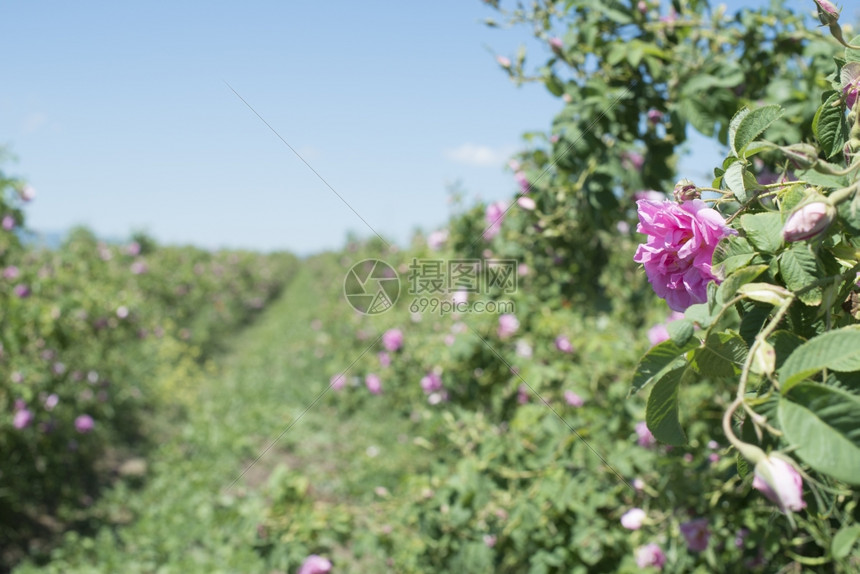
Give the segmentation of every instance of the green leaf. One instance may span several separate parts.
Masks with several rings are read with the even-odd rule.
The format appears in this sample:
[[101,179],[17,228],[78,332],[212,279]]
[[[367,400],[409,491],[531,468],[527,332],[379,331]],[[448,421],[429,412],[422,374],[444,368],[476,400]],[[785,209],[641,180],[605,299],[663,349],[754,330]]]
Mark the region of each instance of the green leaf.
[[767,339],[773,346],[776,352],[776,368],[779,370],[791,354],[806,341],[803,338],[789,331],[783,330],[777,330]]
[[[751,111],[740,117],[738,122],[734,131],[730,128],[729,136],[730,140],[730,147],[736,156],[742,156],[747,146],[766,130],[769,126],[783,115],[784,111],[779,105],[768,105]],[[738,118],[738,114],[734,117]]]
[[685,312],[685,318],[694,322],[704,329],[710,326],[710,325],[716,316],[710,312],[708,303],[706,303],[691,305]]
[[841,152],[848,138],[849,128],[845,116],[844,106],[839,92],[833,91],[817,111],[814,117],[812,128],[827,159],[832,157]]
[[737,201],[741,203],[745,203],[749,199],[745,188],[744,181],[745,165],[739,161],[730,165],[726,170],[723,176],[723,180],[728,188],[734,195]]
[[678,419],[678,388],[682,377],[687,369],[687,365],[681,365],[665,373],[655,384],[649,396],[646,407],[646,422],[649,429],[658,441],[675,446],[682,446],[688,441]]
[[[844,54],[844,58],[846,62],[860,62],[860,49],[846,48]],[[856,46],[860,46],[860,34],[848,42],[849,45]]]
[[713,259],[713,270],[716,275],[721,278],[725,278],[736,270],[747,265],[756,256],[756,251],[749,242],[745,238],[737,236],[731,236],[720,241],[715,251]]
[[778,413],[781,428],[788,443],[793,446],[798,457],[816,470],[853,485],[860,485],[860,398],[843,390],[814,383],[800,383],[780,399]]
[[679,357],[698,346],[700,341],[692,339],[682,346],[677,345],[671,340],[664,341],[650,349],[640,360],[633,377],[631,394],[639,391],[648,384]]
[[741,226],[745,232],[747,238],[754,247],[760,251],[766,253],[774,253],[779,249],[782,244],[782,215],[778,212],[766,212],[754,214],[745,214],[741,216]]
[[724,304],[730,301],[734,297],[737,292],[739,287],[752,281],[758,277],[763,272],[768,269],[768,265],[752,265],[740,269],[728,276],[724,282],[718,287],[717,294],[717,299]]
[[[779,258],[779,272],[788,289],[796,292],[807,287],[818,280],[819,273],[815,257],[810,251],[808,245],[797,243],[789,250],[782,253]],[[800,300],[810,306],[820,305],[822,298],[822,292],[820,286],[799,295]]]
[[840,560],[849,556],[853,547],[860,535],[860,525],[854,524],[844,526],[839,530],[832,540],[831,546],[831,550],[833,558]]
[[779,377],[782,394],[786,393],[796,384],[814,374],[826,368],[838,372],[852,372],[860,370],[860,325],[853,325],[833,330],[813,338],[799,346],[787,358],[779,371]]
[[729,126],[729,142],[732,153],[736,158],[739,154],[734,150],[736,149],[734,143],[737,131],[741,121],[750,113],[750,108],[744,107],[736,112],[730,121]]
[[739,373],[748,352],[748,348],[745,342],[739,335],[729,332],[711,333],[707,338],[704,345],[696,350],[692,363],[700,374],[710,377],[731,377]]
[[748,461],[739,453],[737,453],[736,460],[737,471],[740,478],[743,479],[749,474],[750,470]]

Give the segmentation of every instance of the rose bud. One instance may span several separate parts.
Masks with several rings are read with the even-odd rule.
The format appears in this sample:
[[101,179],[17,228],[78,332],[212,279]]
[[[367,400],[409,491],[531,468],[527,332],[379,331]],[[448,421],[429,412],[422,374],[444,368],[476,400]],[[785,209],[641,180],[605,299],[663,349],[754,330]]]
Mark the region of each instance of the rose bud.
[[674,198],[679,202],[694,200],[700,198],[701,194],[695,184],[688,179],[683,179],[676,183],[673,192]]
[[791,511],[799,511],[807,506],[802,497],[803,491],[802,477],[793,465],[778,455],[771,455],[763,458],[756,464],[754,474],[753,487],[760,491],[770,500],[775,503],[782,512]]
[[803,205],[795,210],[788,219],[783,229],[783,237],[786,242],[793,242],[812,238],[823,232],[832,222],[835,215],[835,209],[829,204],[822,201],[815,201]]
[[839,19],[840,13],[839,9],[832,3],[828,0],[814,0],[817,6],[819,19],[822,25],[829,26],[836,23]]

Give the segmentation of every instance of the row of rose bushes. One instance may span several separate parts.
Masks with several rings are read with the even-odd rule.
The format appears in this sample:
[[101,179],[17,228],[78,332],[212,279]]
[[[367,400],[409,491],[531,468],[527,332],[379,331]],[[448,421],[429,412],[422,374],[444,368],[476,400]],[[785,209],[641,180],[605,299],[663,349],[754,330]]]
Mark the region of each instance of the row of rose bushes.
[[[355,337],[340,361],[350,369],[332,373],[330,399],[358,417],[365,401],[386,401],[395,412],[429,424],[422,446],[438,454],[438,464],[384,497],[382,517],[367,525],[395,572],[411,572],[742,571],[856,571],[860,515],[857,420],[857,231],[860,122],[856,106],[860,73],[860,37],[846,42],[836,7],[822,0],[814,4],[836,42],[831,43],[801,16],[781,7],[741,11],[733,17],[694,0],[660,4],[574,0],[520,5],[502,14],[513,25],[527,24],[550,49],[550,60],[530,76],[523,54],[497,61],[517,82],[539,81],[567,104],[548,134],[528,134],[535,147],[510,164],[520,189],[517,199],[470,210],[427,238],[431,252],[415,246],[405,256],[371,245],[343,265],[376,255],[406,271],[411,259],[516,259],[522,272],[517,294],[483,293],[482,298],[513,300],[515,313],[437,317],[408,312],[408,302],[379,320],[357,319],[336,338]],[[710,182],[682,182],[671,192],[677,150],[690,127],[719,138],[730,151]],[[302,540],[301,550],[332,556],[332,539],[311,533]],[[314,556],[305,571],[328,572],[333,565]],[[633,234],[637,202],[642,246]],[[670,309],[650,295],[646,277]],[[345,528],[337,544],[354,542]]]
[[142,454],[152,438],[147,422],[152,409],[174,407],[182,401],[184,379],[168,375],[179,364],[199,364],[225,341],[225,337],[254,317],[280,291],[296,270],[297,259],[287,254],[266,255],[235,251],[212,252],[190,247],[161,247],[142,235],[122,244],[102,242],[84,228],[71,232],[60,247],[53,249],[22,245],[24,205],[35,197],[32,188],[2,177],[0,252],[0,450],[3,454],[0,476],[0,539],[4,540],[2,562],[8,564],[27,551],[37,552],[58,531],[70,526],[85,527],[88,507],[102,485],[111,478],[125,457]]

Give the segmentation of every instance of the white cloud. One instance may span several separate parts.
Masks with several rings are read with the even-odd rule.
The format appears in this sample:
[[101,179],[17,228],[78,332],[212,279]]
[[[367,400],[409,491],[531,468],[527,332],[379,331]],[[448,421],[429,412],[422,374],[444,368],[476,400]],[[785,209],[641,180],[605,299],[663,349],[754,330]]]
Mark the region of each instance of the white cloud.
[[444,150],[444,154],[447,159],[459,163],[473,166],[484,167],[500,167],[507,161],[513,152],[513,148],[494,148],[487,146],[465,143],[455,148],[451,148]]

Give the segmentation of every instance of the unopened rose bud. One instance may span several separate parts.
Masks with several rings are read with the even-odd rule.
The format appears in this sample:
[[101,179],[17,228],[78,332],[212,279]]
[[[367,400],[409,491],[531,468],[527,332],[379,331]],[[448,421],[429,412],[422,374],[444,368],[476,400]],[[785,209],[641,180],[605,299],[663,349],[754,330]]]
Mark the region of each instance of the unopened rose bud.
[[754,474],[753,487],[760,491],[770,500],[775,503],[782,512],[801,510],[807,506],[803,499],[803,482],[800,474],[793,465],[778,455],[773,454],[763,458],[756,464]]
[[838,21],[840,14],[839,9],[832,3],[828,0],[814,0],[817,6],[819,19],[822,24],[828,26],[834,24]]
[[552,50],[558,54],[561,54],[563,51],[563,42],[559,37],[550,38],[548,42]]
[[774,372],[775,368],[776,355],[774,347],[766,341],[762,341],[755,352],[751,368],[754,373],[761,375],[770,375]]
[[647,112],[647,118],[648,122],[652,125],[656,125],[663,119],[663,114],[660,110],[652,109]]
[[673,192],[674,198],[679,202],[689,201],[701,198],[701,193],[693,182],[687,179],[683,179],[676,183]]
[[815,201],[801,206],[791,214],[783,229],[783,237],[786,242],[794,242],[812,238],[822,233],[832,222],[835,215],[835,209],[829,204],[822,201]]
[[504,68],[510,68],[511,66],[511,62],[509,58],[502,56],[498,56],[497,59],[498,64]]
[[791,297],[792,293],[785,288],[767,283],[747,283],[738,288],[737,293],[752,300],[776,306],[781,306]]

